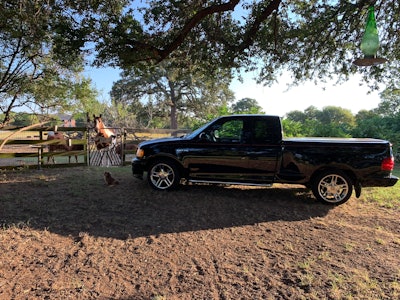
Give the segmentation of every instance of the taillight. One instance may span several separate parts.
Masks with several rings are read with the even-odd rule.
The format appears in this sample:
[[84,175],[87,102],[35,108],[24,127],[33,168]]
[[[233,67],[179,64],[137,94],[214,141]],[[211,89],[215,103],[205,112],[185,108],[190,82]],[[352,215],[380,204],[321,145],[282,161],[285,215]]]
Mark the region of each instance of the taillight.
[[388,157],[383,160],[381,164],[381,170],[386,171],[393,171],[394,165],[394,157],[392,156],[393,157]]

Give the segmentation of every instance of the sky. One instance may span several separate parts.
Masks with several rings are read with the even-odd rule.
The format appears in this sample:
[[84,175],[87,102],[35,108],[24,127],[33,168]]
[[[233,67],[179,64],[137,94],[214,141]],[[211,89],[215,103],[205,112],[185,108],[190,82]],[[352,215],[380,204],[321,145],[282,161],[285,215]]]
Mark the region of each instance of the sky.
[[[296,87],[287,88],[287,84],[290,83],[290,77],[284,75],[271,87],[260,84],[256,84],[253,74],[245,74],[243,84],[236,80],[232,82],[231,87],[235,94],[236,100],[247,98],[252,98],[256,100],[266,114],[273,115],[283,116],[290,111],[297,110],[303,111],[311,105],[320,110],[327,106],[336,106],[348,109],[355,115],[361,110],[370,110],[376,108],[380,102],[379,92],[372,92],[368,94],[369,90],[367,86],[360,86],[360,78],[357,76],[352,77],[349,81],[340,85],[335,85],[334,82],[321,85],[316,85],[311,82],[307,82]],[[102,68],[100,69],[92,68],[85,71],[85,76],[90,77],[95,88],[100,91],[99,101],[106,102],[110,99],[109,93],[114,82],[119,79],[120,70],[109,68]]]
[[231,87],[235,94],[237,101],[246,97],[256,99],[259,104],[267,114],[277,115],[282,117],[287,113],[294,110],[298,110],[303,111],[312,105],[321,110],[327,106],[336,106],[348,109],[355,115],[361,110],[370,110],[378,107],[380,100],[379,91],[370,92],[369,88],[366,85],[360,86],[361,80],[359,76],[354,76],[348,81],[336,86],[334,81],[322,85],[316,85],[312,82],[306,82],[295,87],[287,88],[291,82],[289,76],[283,76],[277,81],[279,82],[270,87],[258,84],[248,76],[247,80],[242,85],[238,82],[234,82]]

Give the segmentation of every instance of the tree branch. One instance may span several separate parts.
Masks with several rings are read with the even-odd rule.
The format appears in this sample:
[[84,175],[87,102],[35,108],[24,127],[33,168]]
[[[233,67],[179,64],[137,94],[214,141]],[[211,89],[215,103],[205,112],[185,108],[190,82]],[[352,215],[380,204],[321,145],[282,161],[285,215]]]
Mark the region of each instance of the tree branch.
[[248,29],[244,35],[244,38],[242,42],[235,50],[242,52],[251,46],[254,42],[255,37],[259,31],[260,28],[262,24],[274,11],[278,10],[279,7],[281,3],[281,0],[273,0],[263,9],[262,9],[260,13],[256,15],[256,17],[253,23]]
[[181,45],[186,37],[195,26],[196,26],[206,17],[213,14],[233,10],[240,1],[241,0],[232,0],[227,3],[222,4],[218,5],[214,5],[205,8],[196,13],[185,25],[180,32],[176,38],[168,45],[164,49],[159,51],[159,55],[158,62],[162,61],[164,59]]
[[[193,28],[194,28],[205,18],[210,15],[227,11],[233,10],[240,1],[241,0],[231,0],[228,2],[223,4],[217,5],[213,5],[205,8],[199,11],[191,18],[187,22],[179,32],[175,38],[162,49],[154,46],[148,43],[145,43],[137,40],[131,41],[126,45],[131,48],[132,51],[140,51],[139,48],[146,55],[143,57],[131,60],[132,63],[143,61],[149,61],[154,60],[158,63],[162,61],[166,58],[183,43],[185,39],[189,34]],[[123,56],[127,56],[125,52]]]

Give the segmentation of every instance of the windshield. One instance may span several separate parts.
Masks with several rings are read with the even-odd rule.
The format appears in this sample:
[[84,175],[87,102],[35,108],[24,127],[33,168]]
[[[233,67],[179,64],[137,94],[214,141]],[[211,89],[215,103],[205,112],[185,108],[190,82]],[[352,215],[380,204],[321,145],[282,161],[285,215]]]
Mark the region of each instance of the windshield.
[[191,133],[185,136],[185,138],[190,139],[192,139],[201,133],[206,128],[210,125],[210,123],[206,123],[206,124],[197,129]]

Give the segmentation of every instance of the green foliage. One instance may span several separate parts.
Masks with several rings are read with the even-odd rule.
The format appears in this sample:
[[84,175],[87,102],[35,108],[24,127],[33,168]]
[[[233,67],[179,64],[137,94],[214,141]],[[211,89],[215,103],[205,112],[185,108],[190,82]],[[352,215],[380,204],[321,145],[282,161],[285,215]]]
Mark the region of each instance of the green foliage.
[[143,127],[173,128],[183,127],[190,128],[196,120],[205,121],[211,113],[215,115],[220,107],[232,101],[234,95],[229,89],[231,78],[230,72],[222,70],[214,76],[210,76],[199,68],[188,61],[182,66],[182,61],[167,60],[148,70],[127,70],[122,74],[122,78],[113,85],[111,95],[115,104],[122,105],[132,114],[136,116],[138,126]]
[[330,106],[324,108],[320,111],[312,106],[303,111],[305,112],[295,111],[289,112],[286,117],[287,121],[283,123],[285,131],[288,130],[288,136],[305,136],[328,137],[350,137],[355,124],[355,118],[349,110],[338,107]]
[[282,120],[282,126],[285,137],[298,137],[303,136],[304,132],[303,126],[301,122],[300,121],[296,121],[287,118]]
[[215,134],[215,136],[221,139],[240,140],[241,133],[243,129],[243,121],[241,120],[231,120],[222,124],[222,126],[218,128],[214,134]]
[[400,114],[393,116],[383,116],[376,111],[362,111],[357,114],[356,118],[357,126],[352,130],[352,135],[356,137],[369,137],[388,140],[393,144],[393,148],[396,154],[399,153],[400,147]]
[[383,91],[380,95],[381,97],[381,101],[377,110],[378,113],[385,116],[395,116],[400,114],[400,88],[396,87],[400,84],[398,83],[394,86],[390,86]]
[[364,110],[360,111],[356,116],[353,116],[350,111],[337,107],[332,106],[323,108],[321,111],[312,106],[308,108],[303,112],[299,111],[293,111],[288,113],[282,122],[283,126],[283,130],[286,137],[307,136],[342,137],[374,138],[388,140],[392,143],[395,156],[399,158],[400,152],[400,121],[399,104],[396,105],[397,97],[396,89],[394,94],[387,93],[387,97],[394,102],[391,102],[384,98],[378,108],[370,111]]
[[352,132],[353,136],[360,137],[382,138],[386,135],[386,130],[384,122],[382,116],[372,111],[360,111],[356,116],[356,126]]
[[32,124],[36,123],[39,121],[37,117],[37,116],[27,113],[13,113],[11,117],[12,119],[10,120],[12,120],[10,124],[16,126],[21,127],[28,126]]
[[259,70],[259,80],[271,84],[283,70],[290,70],[296,83],[307,80],[322,81],[337,75],[344,81],[350,74],[362,73],[365,80],[375,87],[374,80],[389,82],[398,77],[399,72],[400,38],[398,34],[400,4],[395,1],[381,1],[375,8],[380,35],[381,46],[377,54],[390,60],[387,65],[368,68],[358,68],[352,65],[353,60],[363,55],[360,49],[361,37],[365,29],[365,22],[370,1],[349,1],[343,2],[319,0],[310,2],[305,0],[285,1],[276,0],[268,1],[233,0],[222,3],[218,1],[166,1],[152,0],[145,3],[129,1],[116,1],[119,10],[96,11],[89,23],[93,24],[96,29],[92,35],[98,51],[97,64],[109,63],[126,69],[133,67],[140,69],[146,68],[165,59],[187,59],[210,74],[221,68],[242,68],[249,71]]
[[258,105],[257,101],[254,99],[248,98],[244,98],[232,104],[231,109],[233,114],[263,114],[262,107]]
[[2,2],[1,18],[2,22],[0,28],[9,35],[3,41],[9,41],[25,32],[26,50],[45,49],[60,66],[67,68],[79,66],[85,53],[94,54],[94,63],[98,65],[110,64],[124,69],[135,68],[143,71],[166,59],[192,63],[213,76],[221,69],[241,68],[260,71],[260,80],[270,84],[285,69],[291,71],[296,81],[321,80],[340,73],[345,79],[351,73],[362,72],[367,80],[374,78],[391,80],[398,73],[399,39],[397,32],[399,3],[382,2],[376,10],[381,29],[382,51],[391,62],[384,68],[379,67],[359,69],[352,66],[351,60],[362,52],[358,48],[369,1],[362,1],[356,4],[321,1],[314,1],[312,5],[306,0],[286,1],[263,1],[235,0],[224,3],[217,1],[152,1],[143,2],[122,0],[116,1],[59,1],[55,3],[7,0]]
[[[104,119],[108,121],[114,127],[119,127],[138,128],[142,127],[138,121],[143,119],[138,116],[135,111],[132,110],[132,106],[130,106],[122,102],[112,101],[110,106],[104,106],[103,108],[104,110],[100,112],[104,117]],[[162,128],[161,126],[156,128]]]
[[73,111],[78,102],[84,98],[93,96],[89,81],[79,76],[83,69],[83,56],[81,50],[86,40],[85,35],[70,14],[68,7],[68,2],[53,3],[27,0],[15,1],[6,0],[1,2],[0,8],[0,109],[3,115],[0,125],[5,125],[11,121],[11,111],[16,108],[24,108],[34,112],[43,114],[56,111]]

